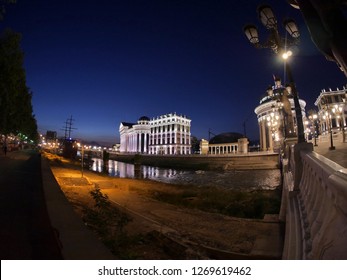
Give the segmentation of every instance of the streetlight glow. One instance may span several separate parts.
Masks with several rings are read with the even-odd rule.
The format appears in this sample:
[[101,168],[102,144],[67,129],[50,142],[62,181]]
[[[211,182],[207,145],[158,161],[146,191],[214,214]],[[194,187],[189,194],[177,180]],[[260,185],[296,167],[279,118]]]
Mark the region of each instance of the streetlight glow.
[[292,51],[289,50],[287,51],[282,54],[282,58],[285,60],[286,60],[292,55]]

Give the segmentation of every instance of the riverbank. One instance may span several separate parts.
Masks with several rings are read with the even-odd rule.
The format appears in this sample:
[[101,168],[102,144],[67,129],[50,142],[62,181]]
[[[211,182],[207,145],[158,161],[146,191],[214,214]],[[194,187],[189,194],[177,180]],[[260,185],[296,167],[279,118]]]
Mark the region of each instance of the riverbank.
[[142,165],[147,165],[168,168],[177,168],[193,170],[258,170],[279,169],[279,161],[278,154],[267,152],[255,152],[253,153],[242,154],[214,155],[157,155],[110,153],[109,158],[113,160]]
[[[99,234],[106,231],[118,235],[103,241],[113,249],[116,258],[131,259],[192,259],[225,258],[275,259],[280,258],[282,242],[281,227],[276,215],[272,216],[265,216],[265,219],[245,219],[233,217],[217,213],[216,209],[198,209],[198,203],[204,200],[199,193],[193,192],[191,188],[176,186],[148,180],[114,178],[88,171],[85,171],[82,178],[79,168],[57,158],[51,159],[51,168],[61,188],[76,211],[89,227]],[[117,225],[113,226],[113,230],[102,228],[102,232],[95,226],[95,197],[102,201],[106,196],[115,209]],[[178,196],[180,202],[167,201],[167,197],[176,200]],[[231,200],[228,204],[224,202],[224,208],[231,208]],[[95,192],[95,186],[101,192]],[[243,200],[234,198],[239,203]],[[216,189],[213,193],[220,193]],[[93,191],[95,196],[90,196]],[[212,196],[212,191],[207,196]]]

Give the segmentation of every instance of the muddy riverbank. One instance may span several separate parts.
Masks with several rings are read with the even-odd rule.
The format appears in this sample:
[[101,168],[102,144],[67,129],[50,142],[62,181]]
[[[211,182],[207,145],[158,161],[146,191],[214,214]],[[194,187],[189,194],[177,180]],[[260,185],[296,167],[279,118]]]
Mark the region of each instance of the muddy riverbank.
[[[115,252],[116,258],[131,259],[229,259],[277,259],[281,257],[282,243],[282,225],[278,220],[278,215],[266,215],[259,219],[248,219],[234,217],[218,213],[214,210],[199,209],[198,205],[202,198],[188,188],[145,179],[137,179],[115,178],[89,171],[85,171],[82,179],[80,168],[53,159],[51,163],[51,168],[62,190],[78,214],[92,230],[98,232],[96,225],[91,224],[86,213],[92,213],[85,210],[92,209],[95,202],[90,193],[97,187],[112,203],[119,213],[125,213],[128,218],[123,220],[123,214],[119,214],[121,218],[121,232],[117,226],[111,233],[121,233],[121,237],[104,240],[110,247],[121,249]],[[167,197],[174,198],[178,196],[184,203],[166,201]],[[231,208],[231,201],[222,207]],[[241,204],[240,199],[231,199]],[[243,200],[246,205],[248,200]],[[217,187],[215,193],[219,192]]]

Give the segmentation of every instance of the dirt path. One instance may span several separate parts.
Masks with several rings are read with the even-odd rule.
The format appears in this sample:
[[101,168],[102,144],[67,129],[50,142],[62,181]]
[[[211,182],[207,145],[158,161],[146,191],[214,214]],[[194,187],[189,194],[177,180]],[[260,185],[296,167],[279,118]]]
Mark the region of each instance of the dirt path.
[[83,173],[85,178],[81,178],[81,171],[57,166],[51,166],[52,170],[60,186],[79,214],[81,214],[81,205],[91,203],[89,191],[97,185],[110,200],[132,217],[132,221],[126,226],[126,231],[130,236],[143,235],[151,235],[152,243],[147,239],[133,247],[139,257],[145,259],[164,259],[169,258],[202,259],[206,258],[225,259],[234,258],[239,259],[244,257],[258,259],[265,258],[276,259],[281,257],[282,242],[281,233],[281,224],[276,221],[255,220],[235,218],[218,214],[204,212],[199,210],[185,208],[157,201],[145,195],[147,190],[158,191],[175,192],[176,188],[168,184],[146,180],[115,178],[104,176],[88,171]]

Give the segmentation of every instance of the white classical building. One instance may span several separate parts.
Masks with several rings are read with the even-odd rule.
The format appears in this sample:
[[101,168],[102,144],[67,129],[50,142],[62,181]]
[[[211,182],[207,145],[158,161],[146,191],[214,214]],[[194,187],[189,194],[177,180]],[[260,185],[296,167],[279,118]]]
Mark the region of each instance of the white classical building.
[[150,119],[146,116],[142,116],[136,123],[121,122],[119,129],[120,137],[120,152],[141,153],[148,153],[149,136],[151,131],[149,123]]
[[343,87],[342,89],[337,88],[337,90],[327,90],[323,89],[317,99],[315,104],[318,108],[318,120],[317,120],[319,127],[318,131],[320,135],[321,140],[327,136],[328,136],[330,132],[337,138],[341,136],[342,141],[345,142],[345,137],[347,122],[347,88]]
[[137,123],[132,123],[122,122],[119,127],[120,137],[120,152],[131,153],[158,154],[168,154],[172,155],[187,154],[191,154],[191,120],[185,116],[174,113],[170,113],[151,119],[144,116],[139,119]]
[[[260,105],[255,108],[255,113],[257,114],[260,137],[260,150],[265,151],[273,151],[279,149],[280,146],[284,139],[289,138],[296,137],[297,131],[297,122],[294,102],[290,86],[283,87],[280,78],[275,78],[275,85],[268,88],[265,96],[262,97],[260,101]],[[299,101],[303,122],[305,122],[306,118],[305,108],[306,104],[305,100],[299,99]]]

